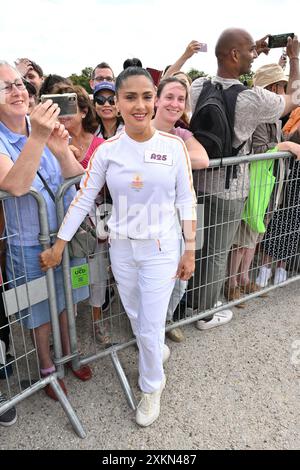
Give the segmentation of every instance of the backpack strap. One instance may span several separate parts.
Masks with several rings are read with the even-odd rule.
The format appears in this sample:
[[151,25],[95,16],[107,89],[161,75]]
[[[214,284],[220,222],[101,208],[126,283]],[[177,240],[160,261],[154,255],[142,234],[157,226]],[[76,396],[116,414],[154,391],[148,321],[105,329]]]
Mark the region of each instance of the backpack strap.
[[[234,134],[234,129],[235,111],[237,99],[239,93],[247,89],[248,87],[241,84],[233,85],[225,90],[223,88],[223,98],[229,126],[231,131],[232,141]],[[228,167],[226,173],[226,177],[225,188],[229,190],[230,183],[231,171],[231,167]],[[247,141],[243,141],[237,148],[232,147],[233,156],[237,155],[244,146]],[[237,179],[237,165],[233,165],[232,170],[232,177]]]

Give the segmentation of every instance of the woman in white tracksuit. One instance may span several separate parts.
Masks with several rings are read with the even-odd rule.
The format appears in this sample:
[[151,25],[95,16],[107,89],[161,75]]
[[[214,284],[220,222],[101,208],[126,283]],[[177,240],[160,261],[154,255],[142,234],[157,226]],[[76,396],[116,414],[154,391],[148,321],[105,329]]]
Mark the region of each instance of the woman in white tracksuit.
[[[110,237],[110,253],[112,268],[123,305],[129,317],[139,348],[139,385],[142,391],[142,398],[137,408],[136,421],[140,426],[151,425],[160,414],[160,397],[166,381],[163,368],[164,333],[167,308],[176,278],[187,280],[192,276],[194,269],[194,250],[196,217],[195,196],[193,188],[190,161],[185,145],[179,137],[153,129],[151,122],[154,108],[155,91],[151,76],[142,67],[131,67],[121,72],[116,81],[116,104],[125,122],[125,129],[118,135],[106,141],[96,150],[82,179],[80,188],[65,217],[54,246],[41,254],[41,263],[44,270],[60,263],[65,244],[72,238],[83,219],[90,210],[98,193],[106,182],[113,201],[112,215],[108,222]],[[180,256],[181,235],[176,228],[176,208],[179,211],[186,244],[184,254]]]

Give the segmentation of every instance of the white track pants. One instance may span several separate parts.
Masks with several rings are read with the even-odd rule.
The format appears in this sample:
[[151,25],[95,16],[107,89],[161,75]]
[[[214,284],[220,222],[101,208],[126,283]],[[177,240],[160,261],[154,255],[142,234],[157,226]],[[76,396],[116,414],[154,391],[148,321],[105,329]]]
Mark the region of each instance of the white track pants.
[[112,239],[110,243],[110,253],[112,269],[123,305],[130,320],[133,332],[136,337],[139,349],[139,386],[143,392],[150,393],[159,389],[163,377],[163,366],[162,362],[165,331],[165,322],[168,305],[173,288],[180,255],[180,240],[176,239],[168,240],[122,240]]

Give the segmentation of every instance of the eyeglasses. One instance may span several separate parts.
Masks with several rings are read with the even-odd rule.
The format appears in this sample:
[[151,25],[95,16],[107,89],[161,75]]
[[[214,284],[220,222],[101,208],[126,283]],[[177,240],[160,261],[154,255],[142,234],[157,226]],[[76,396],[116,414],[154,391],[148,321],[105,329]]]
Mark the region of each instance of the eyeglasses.
[[13,82],[10,82],[4,81],[5,85],[4,87],[0,87],[0,92],[5,92],[3,93],[7,94],[11,93],[13,89],[13,85],[19,90],[24,90],[27,88],[21,79],[17,79]]
[[94,99],[97,104],[103,106],[107,101],[111,106],[115,105],[115,103],[114,96],[103,97],[105,96],[101,95],[98,95],[100,96],[96,96]]
[[114,82],[114,78],[110,76],[98,76],[93,79],[93,80],[97,82],[107,81],[110,82]]

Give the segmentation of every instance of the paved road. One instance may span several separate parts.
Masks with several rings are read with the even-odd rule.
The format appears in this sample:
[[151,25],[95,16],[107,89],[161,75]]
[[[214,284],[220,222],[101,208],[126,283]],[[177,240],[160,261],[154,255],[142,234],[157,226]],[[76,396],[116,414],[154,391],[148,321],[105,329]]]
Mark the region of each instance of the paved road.
[[[87,433],[86,439],[82,440],[76,436],[59,404],[51,401],[42,390],[18,405],[18,422],[10,428],[0,427],[0,449],[194,449],[298,449],[300,445],[300,337],[299,318],[300,304],[299,281],[272,292],[268,298],[253,300],[244,310],[234,309],[234,318],[228,325],[205,332],[200,332],[191,325],[185,327],[186,341],[178,345],[168,341],[172,354],[166,367],[167,385],[162,398],[162,410],[159,420],[148,429],[140,429],[135,423],[134,414],[128,406],[109,358],[102,359],[93,365],[94,377],[90,382],[82,384],[69,374],[65,379],[69,392],[69,397]],[[120,358],[137,398],[137,351],[132,347],[120,353]]]

